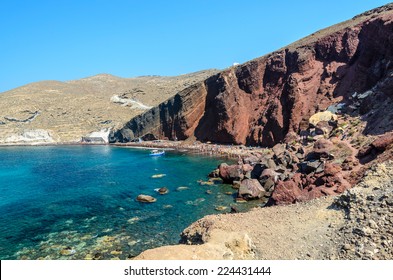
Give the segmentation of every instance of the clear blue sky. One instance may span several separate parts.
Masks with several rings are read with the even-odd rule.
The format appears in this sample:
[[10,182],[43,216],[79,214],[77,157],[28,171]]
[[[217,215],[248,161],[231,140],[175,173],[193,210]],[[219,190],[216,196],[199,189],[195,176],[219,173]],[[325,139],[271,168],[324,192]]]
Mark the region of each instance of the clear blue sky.
[[43,80],[66,80],[77,79],[101,73],[108,73],[123,77],[130,77],[144,75],[177,75],[209,68],[226,68],[236,61],[241,63],[273,51],[320,29],[350,18],[364,11],[389,3],[389,1],[372,0],[368,1],[339,0],[321,1],[290,0],[274,1],[252,0],[141,0],[137,1],[131,0],[46,0],[25,1],[17,0],[0,0],[0,92],[32,82]]

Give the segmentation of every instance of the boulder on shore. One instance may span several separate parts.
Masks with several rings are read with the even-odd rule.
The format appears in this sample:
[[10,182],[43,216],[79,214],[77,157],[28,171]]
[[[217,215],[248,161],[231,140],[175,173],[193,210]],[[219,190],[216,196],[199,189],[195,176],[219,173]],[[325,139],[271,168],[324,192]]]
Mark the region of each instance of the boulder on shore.
[[298,174],[295,174],[291,180],[285,181],[278,181],[268,203],[270,205],[279,205],[290,204],[295,203],[302,193],[302,191],[300,187],[301,185],[301,174],[297,173]]
[[241,183],[238,192],[238,196],[245,199],[249,200],[250,199],[257,199],[263,197],[265,193],[265,191],[257,179],[244,179]]
[[219,176],[223,179],[224,183],[233,183],[233,181],[238,181],[244,178],[242,167],[238,165],[234,164],[235,165],[229,165],[225,163],[223,163],[219,165]]

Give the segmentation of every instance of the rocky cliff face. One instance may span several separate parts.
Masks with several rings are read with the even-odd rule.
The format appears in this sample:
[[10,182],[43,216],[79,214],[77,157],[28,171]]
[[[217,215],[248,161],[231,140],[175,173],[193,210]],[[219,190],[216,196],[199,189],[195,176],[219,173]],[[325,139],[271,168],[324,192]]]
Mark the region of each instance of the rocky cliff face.
[[112,135],[112,141],[128,142],[136,138],[142,137],[149,138],[156,138],[183,139],[190,137],[195,130],[198,123],[205,110],[206,96],[207,92],[204,83],[198,83],[185,89],[166,101],[155,107],[143,114],[137,116],[127,123],[123,128]]
[[341,102],[351,104],[354,92],[361,94],[383,84],[386,95],[391,95],[392,74],[393,42],[393,5],[391,4],[358,16],[351,20],[313,34],[306,38],[273,53],[238,66],[227,69],[183,91],[156,107],[132,119],[121,129],[112,135],[112,142],[126,142],[138,137],[149,136],[154,138],[183,139],[194,137],[198,140],[223,143],[270,146],[290,138],[291,134],[299,132],[300,124],[316,112],[324,110],[330,105]]

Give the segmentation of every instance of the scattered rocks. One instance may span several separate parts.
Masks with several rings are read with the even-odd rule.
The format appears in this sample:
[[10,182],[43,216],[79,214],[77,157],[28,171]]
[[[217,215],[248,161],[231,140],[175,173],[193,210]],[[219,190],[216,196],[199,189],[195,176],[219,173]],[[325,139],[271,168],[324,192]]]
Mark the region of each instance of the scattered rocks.
[[319,160],[315,160],[313,161],[305,161],[298,164],[299,170],[299,171],[303,173],[308,174],[312,172],[319,173],[324,171],[324,162],[318,161]]
[[[323,196],[340,194],[350,187],[355,180],[352,176],[351,183],[347,180],[345,172],[354,170],[360,164],[354,156],[353,148],[347,143],[338,139],[326,139],[322,137],[309,145],[308,143],[278,144],[264,153],[254,153],[235,164],[229,165],[223,162],[218,168],[218,173],[223,182],[231,184],[234,189],[238,189],[238,197],[247,200],[265,197],[270,199],[268,204],[274,204],[278,205],[305,201]],[[331,119],[318,122],[316,127],[324,128],[337,126],[335,114]],[[329,133],[323,131],[324,135]],[[329,112],[327,115],[332,116]]]
[[214,185],[214,182],[209,180],[208,181],[204,181],[200,180],[198,182],[201,186],[208,185]]
[[339,208],[344,209],[347,214],[347,220],[345,224],[337,233],[336,241],[340,240],[344,245],[338,253],[341,259],[393,259],[393,218],[393,207],[389,202],[393,192],[393,162],[386,164],[380,164],[374,167],[358,185],[354,188],[347,191],[335,200],[335,206]]

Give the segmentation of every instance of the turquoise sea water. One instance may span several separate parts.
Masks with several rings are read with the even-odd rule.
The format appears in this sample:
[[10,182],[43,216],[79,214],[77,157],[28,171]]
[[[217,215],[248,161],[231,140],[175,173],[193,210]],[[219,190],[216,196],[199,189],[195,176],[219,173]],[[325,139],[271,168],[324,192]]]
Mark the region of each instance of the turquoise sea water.
[[[149,151],[126,148],[103,146],[58,146],[56,147],[8,147],[0,148],[0,259],[109,259],[116,258],[125,259],[136,255],[142,251],[154,247],[178,243],[180,232],[191,223],[208,214],[218,213],[214,208],[218,206],[229,206],[234,205],[243,210],[250,205],[236,205],[229,192],[236,193],[230,186],[218,183],[214,185],[200,185],[197,180],[207,180],[206,175],[220,163],[220,159],[169,152],[163,157],[149,157]],[[155,203],[147,204],[134,200],[140,194],[148,194],[158,199]],[[169,194],[161,195],[154,190],[161,187],[168,187]],[[151,178],[156,174],[166,174],[161,178]]]

